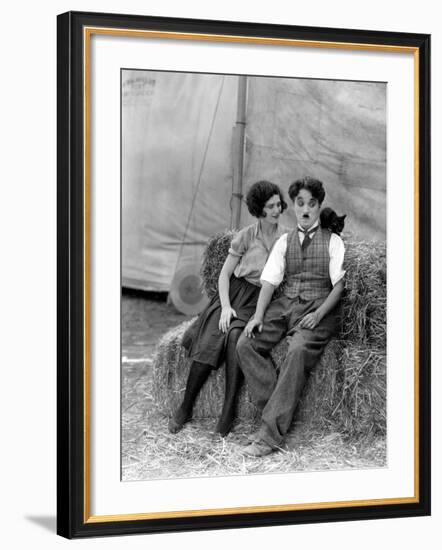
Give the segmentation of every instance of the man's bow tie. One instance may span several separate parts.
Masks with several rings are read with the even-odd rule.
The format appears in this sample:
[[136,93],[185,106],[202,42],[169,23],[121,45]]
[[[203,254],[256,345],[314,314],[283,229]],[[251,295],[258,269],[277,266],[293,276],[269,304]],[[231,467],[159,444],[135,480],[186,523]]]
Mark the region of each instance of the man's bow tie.
[[318,226],[313,227],[315,228],[305,229],[298,227],[298,231],[304,233],[305,235],[309,235],[314,232],[318,229]]

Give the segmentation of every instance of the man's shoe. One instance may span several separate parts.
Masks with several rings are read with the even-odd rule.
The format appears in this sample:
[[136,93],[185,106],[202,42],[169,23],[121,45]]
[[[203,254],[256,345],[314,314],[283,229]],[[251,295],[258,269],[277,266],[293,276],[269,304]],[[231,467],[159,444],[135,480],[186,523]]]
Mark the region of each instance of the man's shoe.
[[275,451],[269,444],[262,440],[256,441],[244,448],[243,453],[248,456],[257,458],[265,456],[270,454]]
[[254,432],[253,433],[246,436],[249,441],[248,445],[250,445],[252,443],[259,442],[261,441],[261,437],[260,430],[258,430]]

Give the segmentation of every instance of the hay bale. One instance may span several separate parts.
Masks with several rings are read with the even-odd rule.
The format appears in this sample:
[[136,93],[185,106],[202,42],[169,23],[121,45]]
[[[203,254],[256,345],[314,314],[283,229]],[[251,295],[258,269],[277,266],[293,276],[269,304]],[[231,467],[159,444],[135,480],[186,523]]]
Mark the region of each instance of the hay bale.
[[297,420],[305,422],[313,428],[326,432],[336,431],[351,437],[367,436],[371,434],[386,434],[386,355],[385,350],[362,346],[351,342],[333,340],[329,345],[322,359],[311,375],[305,387],[300,405],[297,412]]
[[203,280],[203,284],[206,294],[211,299],[218,290],[218,281],[219,275],[229,250],[231,241],[236,232],[235,230],[228,230],[223,232],[219,232],[209,239],[208,243],[203,255],[202,264],[200,273]]
[[337,402],[332,415],[341,426],[343,431],[351,435],[363,435],[371,433],[386,434],[386,350],[372,347],[365,347],[355,344],[349,344],[344,347],[340,360],[342,380],[339,386],[339,392],[336,396]]
[[[339,339],[329,342],[319,363],[308,380],[300,401],[295,418],[307,425],[325,432],[339,432],[350,436],[386,433],[386,250],[385,243],[346,241],[346,291],[342,301],[342,328]],[[190,366],[181,343],[184,332],[192,320],[169,331],[159,342],[153,362],[153,399],[159,411],[168,416],[178,407],[182,400]],[[207,294],[211,297],[216,292],[219,274],[227,254],[234,231],[228,231],[214,236],[209,242],[204,256],[201,273]],[[197,399],[194,408],[194,418],[211,418],[220,415],[224,396],[224,367],[212,373]],[[239,420],[254,420],[257,416],[257,410],[244,386],[239,397],[238,416]],[[282,364],[288,344],[285,338],[271,353],[276,369]]]
[[[158,344],[153,362],[153,384],[152,393],[153,399],[159,411],[168,416],[178,407],[183,398],[191,361],[186,358],[184,349],[181,345],[182,338],[185,331],[194,320],[190,320],[167,332]],[[332,383],[331,378],[336,376],[338,357],[340,346],[334,341],[327,346],[321,359],[318,368],[323,377],[327,373],[327,379],[323,382],[321,391],[305,392],[301,400],[300,409],[307,411],[314,411],[320,415],[326,401],[324,397]],[[211,418],[219,416],[223,404],[225,383],[224,368],[222,367],[213,372],[202,389],[194,405],[193,418]],[[239,395],[237,417],[241,420],[253,420],[257,418],[258,412],[244,384]],[[283,339],[275,348],[271,354],[276,369],[280,368],[287,350],[287,339]]]
[[386,348],[386,342],[386,246],[385,242],[361,242],[351,241],[345,243],[346,247],[345,262],[346,275],[345,279],[346,290],[342,300],[342,329],[341,338],[363,345],[372,344],[379,348]]
[[[162,338],[157,346],[153,361],[153,385],[152,392],[153,400],[159,411],[168,416],[179,406],[183,398],[191,362],[186,358],[184,348],[180,345],[185,331],[194,320],[183,323],[167,332]],[[223,405],[225,384],[224,367],[213,371],[200,392],[194,404],[193,413],[193,418],[210,418],[219,416]],[[238,418],[251,419],[256,417],[257,411],[244,385],[239,395],[238,408]]]
[[[327,345],[319,362],[306,383],[294,420],[302,422],[310,428],[324,432],[339,432],[348,436],[358,436],[371,434],[382,434],[386,432],[386,355],[384,350],[334,339]],[[158,344],[153,363],[153,378],[152,397],[158,411],[169,417],[182,401],[189,371],[190,363],[181,344],[183,334],[193,320],[184,323],[166,333]],[[224,368],[222,367],[212,373],[200,393],[195,403],[193,413],[194,418],[216,418],[220,414],[224,397]],[[239,420],[255,420],[259,415],[244,384],[239,397],[237,416]],[[279,369],[287,351],[287,339],[283,339],[275,348],[271,355],[276,368]]]

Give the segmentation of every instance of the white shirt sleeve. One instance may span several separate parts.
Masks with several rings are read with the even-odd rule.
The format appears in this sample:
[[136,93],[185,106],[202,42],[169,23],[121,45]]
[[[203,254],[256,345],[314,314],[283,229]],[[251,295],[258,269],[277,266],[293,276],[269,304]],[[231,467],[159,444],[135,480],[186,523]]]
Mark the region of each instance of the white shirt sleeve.
[[344,260],[345,248],[344,244],[342,240],[339,236],[332,232],[329,245],[329,253],[330,257],[329,272],[331,282],[333,286],[343,278],[345,274],[345,270],[343,270],[343,264]]
[[287,233],[279,238],[274,245],[272,250],[266,263],[260,278],[261,282],[267,282],[276,287],[280,285],[283,279],[285,271],[285,259],[287,244]]

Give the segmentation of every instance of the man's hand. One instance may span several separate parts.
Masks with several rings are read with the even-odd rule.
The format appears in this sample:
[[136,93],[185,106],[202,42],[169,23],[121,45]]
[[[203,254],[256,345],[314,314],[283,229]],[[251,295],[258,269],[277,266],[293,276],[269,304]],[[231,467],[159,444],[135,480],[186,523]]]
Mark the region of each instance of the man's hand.
[[230,325],[230,324],[232,317],[237,318],[237,315],[234,309],[230,307],[224,307],[226,308],[222,308],[219,324],[219,329],[224,333],[226,333]]
[[255,337],[254,333],[257,329],[258,332],[262,332],[263,323],[261,319],[256,319],[252,317],[247,324],[244,330],[246,336],[250,338],[254,338]]
[[302,318],[299,324],[299,328],[304,328],[312,330],[318,325],[319,321],[318,315],[316,311],[308,314]]

